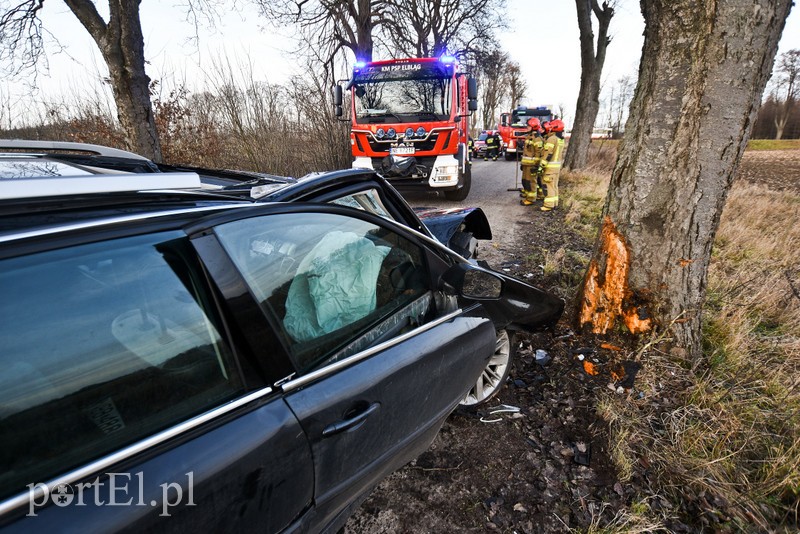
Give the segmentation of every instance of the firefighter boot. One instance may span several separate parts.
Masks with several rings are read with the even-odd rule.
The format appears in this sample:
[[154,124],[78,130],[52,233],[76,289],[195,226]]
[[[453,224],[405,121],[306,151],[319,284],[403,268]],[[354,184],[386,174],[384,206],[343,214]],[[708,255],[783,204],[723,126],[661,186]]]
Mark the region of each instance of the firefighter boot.
[[528,206],[534,205],[537,199],[536,198],[536,193],[533,191],[526,191],[526,195],[520,203],[523,205]]
[[523,178],[521,182],[522,182],[522,187],[520,191],[520,198],[524,198],[528,197],[532,190],[532,183],[524,178]]

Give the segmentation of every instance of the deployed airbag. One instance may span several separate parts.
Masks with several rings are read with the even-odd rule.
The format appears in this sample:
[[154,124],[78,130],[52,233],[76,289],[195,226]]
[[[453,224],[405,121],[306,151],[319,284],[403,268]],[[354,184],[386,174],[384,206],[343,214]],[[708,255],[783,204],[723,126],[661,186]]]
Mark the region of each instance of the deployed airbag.
[[301,262],[288,292],[284,325],[289,335],[298,342],[308,341],[339,329],[368,315],[376,306],[376,282],[383,261],[391,247],[377,246],[370,240],[351,232],[334,231],[327,235],[322,242],[318,243]]

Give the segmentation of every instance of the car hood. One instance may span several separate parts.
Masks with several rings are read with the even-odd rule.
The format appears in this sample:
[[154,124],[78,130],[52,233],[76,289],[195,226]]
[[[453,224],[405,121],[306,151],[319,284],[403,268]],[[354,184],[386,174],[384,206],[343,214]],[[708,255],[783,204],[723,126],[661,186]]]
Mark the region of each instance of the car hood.
[[460,230],[469,232],[477,239],[492,239],[491,228],[485,214],[481,208],[474,207],[445,209],[425,207],[415,207],[414,212],[440,242],[447,244],[462,224],[466,226]]

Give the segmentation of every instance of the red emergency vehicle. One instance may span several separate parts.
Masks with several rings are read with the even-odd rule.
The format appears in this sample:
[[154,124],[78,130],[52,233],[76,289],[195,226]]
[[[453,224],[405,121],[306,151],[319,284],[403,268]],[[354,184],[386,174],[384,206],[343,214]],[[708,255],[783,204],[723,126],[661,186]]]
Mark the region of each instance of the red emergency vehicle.
[[[517,143],[530,130],[526,122],[532,117],[537,117],[542,123],[554,119],[551,106],[540,106],[531,108],[524,106],[520,106],[510,112],[501,114],[500,120],[499,131],[505,147],[505,158],[508,160],[516,159],[518,150]],[[521,145],[518,152],[521,154]]]
[[[346,90],[350,90],[351,143],[354,168],[367,168],[376,170],[398,188],[431,188],[443,191],[448,200],[464,200],[469,193],[471,182],[468,142],[469,114],[477,108],[477,87],[474,79],[465,74],[454,57],[443,56],[438,58],[399,59],[356,64]],[[338,116],[342,115],[342,88],[337,86],[335,101]]]

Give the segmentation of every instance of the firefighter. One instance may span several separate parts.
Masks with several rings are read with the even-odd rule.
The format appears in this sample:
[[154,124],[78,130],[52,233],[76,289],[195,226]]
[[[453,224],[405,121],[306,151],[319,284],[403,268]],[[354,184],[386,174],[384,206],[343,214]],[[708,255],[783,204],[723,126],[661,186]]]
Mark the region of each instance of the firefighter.
[[544,142],[541,134],[542,130],[540,122],[537,118],[533,117],[526,122],[530,129],[524,139],[521,163],[522,175],[522,197],[521,204],[526,205],[531,205],[542,196],[542,190],[538,182],[539,181],[538,170],[541,158]]
[[544,143],[539,168],[542,178],[542,182],[544,190],[544,200],[543,205],[540,209],[543,211],[550,211],[558,207],[559,198],[558,193],[558,183],[564,144],[563,136],[564,128],[564,124],[560,119],[555,119],[547,122],[543,125],[545,130]]
[[495,140],[495,151],[493,157],[493,161],[497,161],[498,156],[503,143],[499,131],[495,131],[493,135],[493,136]]
[[498,141],[499,137],[494,133],[487,135],[486,141],[486,150],[484,153],[484,161],[488,161],[488,158],[491,156],[494,162],[497,158],[497,151],[499,147],[499,143]]

